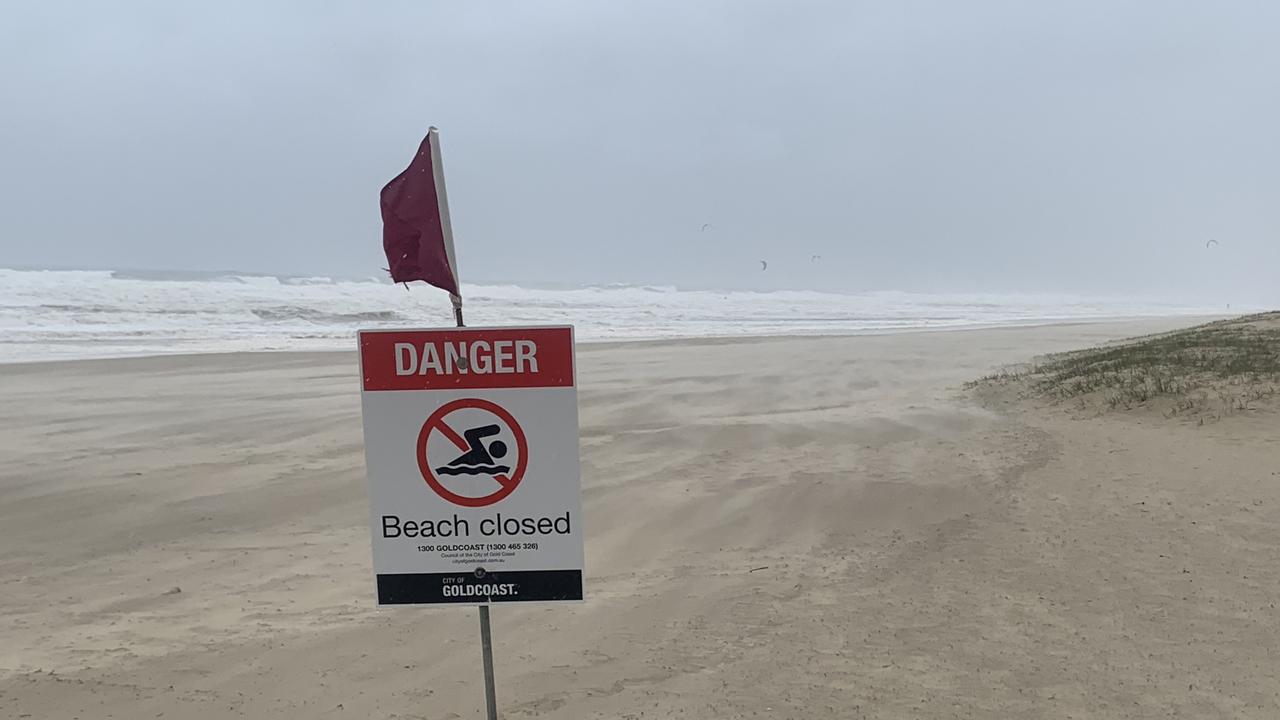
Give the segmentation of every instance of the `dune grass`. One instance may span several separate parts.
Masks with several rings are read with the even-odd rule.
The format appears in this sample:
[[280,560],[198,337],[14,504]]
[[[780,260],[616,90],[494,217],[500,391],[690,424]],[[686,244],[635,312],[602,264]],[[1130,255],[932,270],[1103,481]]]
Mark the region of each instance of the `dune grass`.
[[1280,393],[1280,311],[1210,323],[1174,332],[1138,338],[1118,344],[1047,356],[1027,366],[1004,370],[971,383],[969,387],[1016,384],[1024,394],[1060,401],[1076,400],[1080,410],[1100,403],[1111,409],[1131,409],[1161,401],[1161,411],[1167,416],[1209,411],[1218,416],[1248,410]]

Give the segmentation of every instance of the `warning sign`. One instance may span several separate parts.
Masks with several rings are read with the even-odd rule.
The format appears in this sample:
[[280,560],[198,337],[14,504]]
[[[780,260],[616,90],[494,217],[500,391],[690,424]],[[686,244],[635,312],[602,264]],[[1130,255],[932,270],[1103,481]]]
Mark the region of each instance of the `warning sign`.
[[[447,501],[466,507],[482,507],[496,503],[511,494],[524,476],[528,452],[526,439],[518,423],[504,408],[490,401],[476,398],[465,398],[452,401],[436,410],[423,425],[418,437],[418,455],[420,467],[428,485]],[[460,476],[473,478],[486,477],[494,482],[477,483],[490,492],[480,495],[460,495],[446,488],[442,478],[456,478]],[[467,429],[461,432],[453,428],[461,421]],[[444,457],[462,453],[444,463]],[[481,411],[479,420],[476,413],[468,413],[469,409]]]
[[365,331],[359,333],[366,456],[369,480],[374,567],[380,604],[417,604],[581,600],[583,555],[578,446],[578,422],[572,327]]

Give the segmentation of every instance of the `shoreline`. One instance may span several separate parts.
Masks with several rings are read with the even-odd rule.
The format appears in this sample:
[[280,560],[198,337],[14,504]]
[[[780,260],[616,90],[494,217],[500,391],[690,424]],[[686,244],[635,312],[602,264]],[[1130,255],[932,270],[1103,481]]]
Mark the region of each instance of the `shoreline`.
[[[627,347],[662,347],[672,345],[692,345],[715,346],[748,342],[768,342],[865,337],[928,335],[943,333],[960,333],[1099,325],[1184,322],[1187,326],[1240,316],[1231,314],[1120,316],[1101,318],[1071,318],[1028,321],[1024,323],[993,323],[946,327],[932,327],[924,326],[898,329],[857,331],[830,333],[765,334],[759,335],[679,336],[656,338],[618,339],[578,339],[575,344],[580,350],[589,351],[597,349]],[[56,364],[94,363],[124,360],[143,360],[155,358],[187,358],[208,357],[217,358],[248,355],[274,356],[281,355],[341,355],[355,352],[355,335],[353,330],[350,349],[310,349],[222,350],[128,354],[32,360],[0,360],[0,369],[19,369],[23,367]],[[424,328],[429,326],[405,325],[410,329]],[[476,325],[468,327],[501,327],[490,325]]]

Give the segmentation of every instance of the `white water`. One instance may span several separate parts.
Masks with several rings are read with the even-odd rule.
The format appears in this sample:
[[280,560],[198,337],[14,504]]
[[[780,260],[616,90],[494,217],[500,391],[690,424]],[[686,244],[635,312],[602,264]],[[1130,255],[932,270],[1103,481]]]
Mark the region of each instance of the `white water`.
[[[448,326],[453,321],[445,293],[418,283],[409,290],[386,282],[180,273],[130,273],[102,271],[40,271],[0,269],[0,362],[201,352],[355,349],[354,331],[363,328]],[[883,292],[844,294],[798,291],[764,292],[686,290],[661,287],[614,286],[561,290],[472,285],[464,287],[467,325],[574,324],[579,341],[758,335],[842,334],[1029,324],[1091,319],[1220,314],[1224,309],[1153,301],[1041,295],[942,295]]]

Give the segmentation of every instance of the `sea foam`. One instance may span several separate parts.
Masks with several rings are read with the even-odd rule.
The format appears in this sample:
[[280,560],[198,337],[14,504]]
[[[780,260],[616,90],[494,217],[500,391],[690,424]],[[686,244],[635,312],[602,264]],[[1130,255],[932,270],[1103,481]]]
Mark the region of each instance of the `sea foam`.
[[[364,328],[448,326],[452,321],[447,294],[420,284],[407,289],[372,277],[367,280],[182,272],[68,271],[0,269],[0,362],[204,352],[353,349],[355,331]],[[1057,295],[921,294],[901,292],[834,293],[806,291],[765,292],[692,290],[663,286],[615,285],[543,290],[512,285],[464,285],[465,307],[468,325],[574,324],[579,342],[700,337],[843,334],[1035,324],[1061,321],[1221,313],[1221,309],[1165,302]]]

